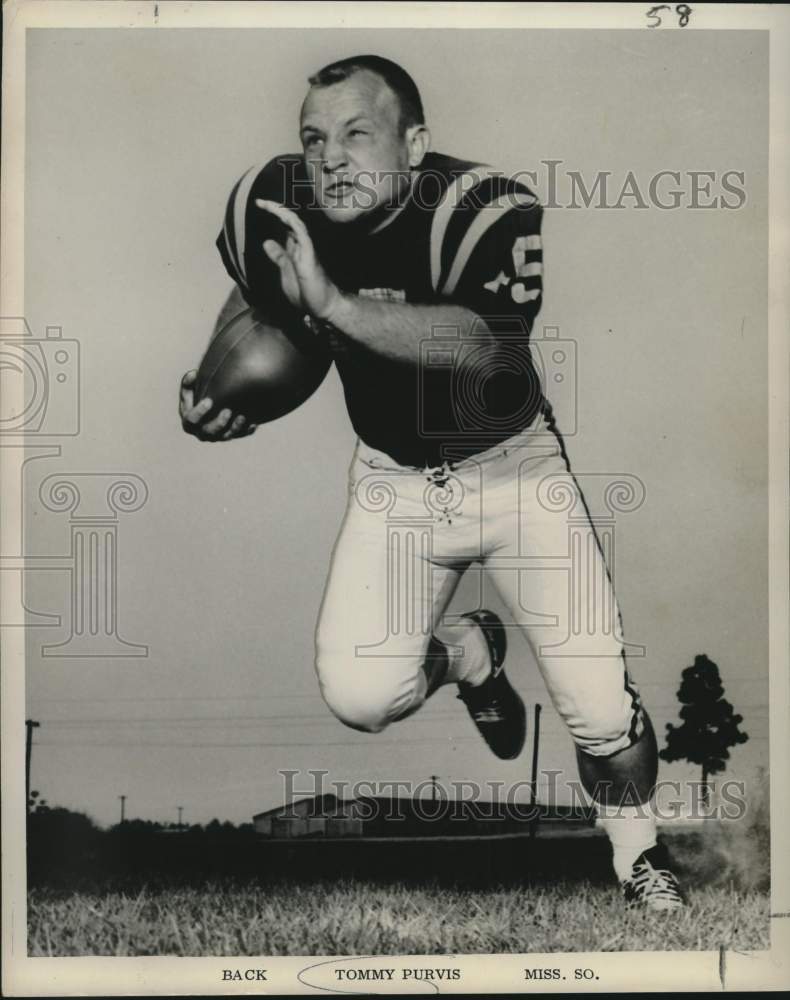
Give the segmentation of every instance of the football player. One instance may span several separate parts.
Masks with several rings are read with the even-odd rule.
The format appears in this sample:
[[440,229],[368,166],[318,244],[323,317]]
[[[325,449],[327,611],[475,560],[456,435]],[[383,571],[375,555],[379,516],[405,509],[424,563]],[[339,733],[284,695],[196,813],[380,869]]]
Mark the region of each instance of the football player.
[[[547,689],[575,744],[580,774],[612,843],[614,868],[628,903],[672,910],[684,901],[657,834],[650,803],[658,772],[655,734],[627,668],[620,615],[606,562],[531,354],[529,336],[542,297],[541,209],[529,187],[484,165],[431,152],[420,93],[402,67],[378,56],[358,56],[331,64],[313,76],[299,117],[302,151],[247,170],[231,191],[217,247],[235,285],[216,327],[249,305],[283,329],[303,324],[330,344],[358,441],[350,469],[348,507],[333,554],[316,634],[316,670],[323,697],[334,714],[351,728],[376,733],[414,712],[441,686],[452,683],[490,749],[503,760],[517,757],[525,741],[526,709],[505,675],[506,627],[494,612],[480,608],[449,621],[444,613],[462,575],[474,563],[482,564],[533,649]],[[599,582],[602,613],[591,617],[593,629],[568,628],[563,643],[546,644],[546,624],[579,615],[579,596],[569,592],[569,575],[550,563],[568,551],[568,505],[587,515],[586,573]],[[210,414],[212,400],[193,400],[194,371],[182,380],[181,412],[184,429],[204,440],[228,440],[254,431],[241,413]],[[551,504],[540,493],[547,476],[563,482],[570,504]]]

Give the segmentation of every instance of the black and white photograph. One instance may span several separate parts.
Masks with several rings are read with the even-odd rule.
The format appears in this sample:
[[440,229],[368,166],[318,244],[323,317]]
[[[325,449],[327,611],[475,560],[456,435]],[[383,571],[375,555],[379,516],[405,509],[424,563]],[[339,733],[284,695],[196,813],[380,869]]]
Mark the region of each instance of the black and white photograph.
[[4,5],[0,463],[2,467],[3,943],[5,995],[380,994],[778,990],[788,986],[787,753],[790,728],[787,642],[788,10],[767,5],[117,3],[20,0]]

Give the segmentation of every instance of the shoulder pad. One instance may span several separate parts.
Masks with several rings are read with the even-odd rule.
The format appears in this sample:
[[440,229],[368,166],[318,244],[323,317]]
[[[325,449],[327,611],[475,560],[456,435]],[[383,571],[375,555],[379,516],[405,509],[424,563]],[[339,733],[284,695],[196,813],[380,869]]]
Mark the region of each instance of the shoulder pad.
[[431,285],[437,294],[447,295],[452,293],[473,250],[488,229],[513,208],[537,205],[537,197],[527,187],[488,165],[475,163],[454,176],[433,214],[430,237]]
[[264,164],[253,165],[244,173],[231,190],[226,207],[223,226],[224,240],[228,258],[239,284],[244,288],[248,288],[245,253],[248,237],[250,217],[248,213],[252,199],[261,197],[291,205],[295,174],[294,166],[302,162],[301,154],[286,154],[275,157]]

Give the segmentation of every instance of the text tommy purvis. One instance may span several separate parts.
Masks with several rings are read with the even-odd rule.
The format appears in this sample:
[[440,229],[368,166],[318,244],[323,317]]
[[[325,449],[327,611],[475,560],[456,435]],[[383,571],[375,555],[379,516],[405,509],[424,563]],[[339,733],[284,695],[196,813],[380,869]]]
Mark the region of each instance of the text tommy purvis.
[[407,968],[399,969],[387,967],[389,968],[358,969],[350,968],[333,970],[337,981],[374,981],[378,980],[391,981],[398,972],[397,978],[404,980],[410,979],[430,981],[435,980],[460,980],[462,970],[450,968]]

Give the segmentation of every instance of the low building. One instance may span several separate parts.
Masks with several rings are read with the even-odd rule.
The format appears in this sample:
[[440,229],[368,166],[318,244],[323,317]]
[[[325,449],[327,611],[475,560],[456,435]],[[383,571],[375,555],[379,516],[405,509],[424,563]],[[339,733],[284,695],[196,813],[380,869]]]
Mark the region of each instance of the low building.
[[331,794],[306,798],[253,815],[253,823],[256,833],[276,839],[300,837],[347,837],[362,836],[363,826],[361,818],[355,814],[349,803],[340,800]]
[[591,811],[569,806],[554,806],[439,799],[435,800],[391,797],[364,797],[340,801],[333,793],[303,799],[256,814],[253,818],[255,832],[273,839],[314,837],[331,839],[360,837],[371,838],[388,837],[409,838],[534,834],[538,829],[552,836],[594,832],[595,820]]

